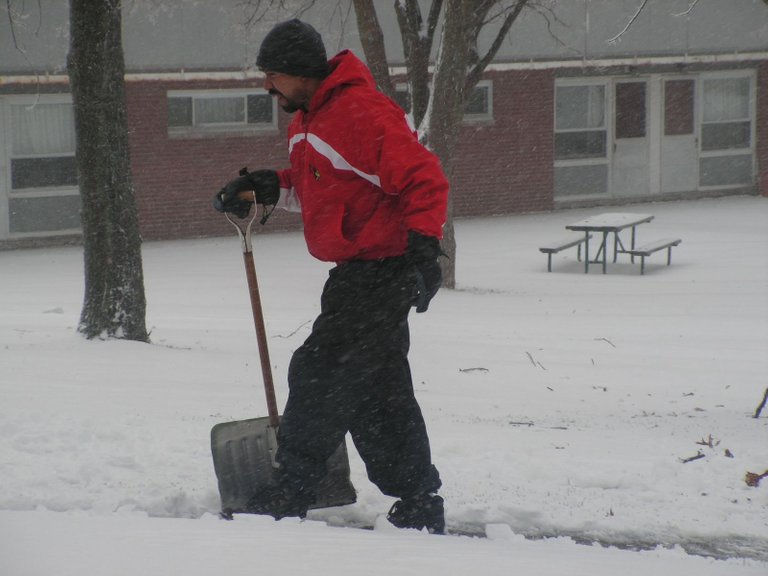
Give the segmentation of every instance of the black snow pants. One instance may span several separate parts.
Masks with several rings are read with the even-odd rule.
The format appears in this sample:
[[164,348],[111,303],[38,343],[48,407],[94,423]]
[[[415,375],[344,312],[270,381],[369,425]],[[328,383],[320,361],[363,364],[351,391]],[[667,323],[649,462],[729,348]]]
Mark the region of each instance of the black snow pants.
[[325,462],[349,432],[366,468],[369,479],[385,494],[401,498],[425,492],[436,492],[441,483],[437,469],[432,465],[429,441],[421,411],[415,398],[407,356],[409,348],[408,314],[412,303],[413,279],[403,256],[373,261],[355,261],[338,265],[331,270],[321,298],[321,311],[306,342],[293,354],[288,373],[289,395],[279,428],[277,461],[281,464],[280,480],[287,487],[311,493],[325,472]]

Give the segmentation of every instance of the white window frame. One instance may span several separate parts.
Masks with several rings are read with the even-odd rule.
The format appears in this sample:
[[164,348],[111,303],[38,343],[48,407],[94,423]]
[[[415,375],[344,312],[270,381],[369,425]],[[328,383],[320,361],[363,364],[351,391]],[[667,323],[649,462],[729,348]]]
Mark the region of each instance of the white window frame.
[[[744,184],[704,185],[699,182],[699,188],[703,190],[712,190],[744,187],[754,184],[757,169],[756,148],[756,140],[757,136],[756,127],[757,122],[756,105],[756,90],[757,80],[755,70],[733,70],[729,71],[721,71],[703,72],[698,75],[696,100],[697,106],[696,116],[698,123],[696,128],[698,135],[698,149],[699,161],[706,158],[752,155],[752,171],[750,183]],[[704,150],[702,140],[703,126],[708,123],[704,121],[704,80],[736,79],[734,78],[748,78],[750,83],[749,96],[750,148],[733,148],[714,150]]]
[[[10,232],[9,200],[14,199],[45,198],[54,197],[78,196],[80,191],[77,185],[43,187],[16,191],[12,189],[11,161],[14,157],[11,138],[11,106],[33,106],[39,104],[73,104],[71,93],[59,93],[55,94],[32,94],[0,96],[0,136],[0,156],[0,176],[2,180],[0,184],[0,239],[18,239],[32,237],[47,237],[73,235],[82,233],[81,227],[48,231],[20,232]],[[26,155],[18,157],[31,158],[35,156]],[[73,150],[72,157],[76,156]]]
[[[192,124],[187,126],[173,126],[167,125],[168,135],[172,137],[187,136],[241,134],[250,134],[274,131],[278,130],[278,112],[276,99],[270,96],[268,92],[262,88],[249,88],[245,89],[212,89],[190,90],[168,90],[166,94],[166,102],[172,98],[192,98]],[[195,124],[195,100],[222,98],[242,97],[244,101],[244,118],[242,122],[228,122],[205,124]],[[272,122],[254,123],[248,123],[247,96],[269,96],[272,109]]]

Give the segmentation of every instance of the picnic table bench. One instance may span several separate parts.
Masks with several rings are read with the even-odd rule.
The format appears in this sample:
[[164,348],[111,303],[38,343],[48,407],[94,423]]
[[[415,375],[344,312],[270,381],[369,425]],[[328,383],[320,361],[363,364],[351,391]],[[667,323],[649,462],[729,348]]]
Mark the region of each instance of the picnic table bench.
[[581,261],[581,247],[592,235],[570,235],[538,248],[542,253],[546,253],[548,258],[547,263],[548,272],[551,272],[552,268],[552,255],[558,253],[563,250],[576,246],[577,248],[577,259]]
[[671,265],[671,253],[672,247],[679,245],[682,241],[680,238],[667,238],[647,243],[639,247],[628,250],[627,252],[633,256],[638,256],[641,260],[641,275],[644,274],[645,264],[645,258],[658,251],[665,249],[667,249],[667,266]]

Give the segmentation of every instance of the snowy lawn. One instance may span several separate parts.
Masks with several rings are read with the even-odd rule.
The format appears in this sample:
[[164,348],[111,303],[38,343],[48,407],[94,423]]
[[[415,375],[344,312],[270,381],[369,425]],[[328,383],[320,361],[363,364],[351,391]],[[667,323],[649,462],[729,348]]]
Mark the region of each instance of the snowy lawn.
[[[765,575],[768,571],[768,477],[756,488],[745,484],[745,473],[768,470],[768,407],[759,419],[752,418],[768,382],[768,198],[736,197],[457,221],[457,291],[441,291],[426,315],[411,315],[413,380],[429,427],[435,462],[442,473],[449,528],[487,534],[487,539],[396,531],[381,520],[392,502],[367,481],[361,461],[349,443],[357,503],[343,508],[312,511],[307,522],[241,516],[231,523],[217,519],[218,492],[209,449],[209,429],[218,422],[266,415],[263,391],[239,243],[235,237],[144,244],[144,261],[151,345],[120,341],[86,341],[75,332],[83,295],[82,249],[75,247],[0,252],[0,574],[10,576],[259,573],[359,575],[364,574],[588,574]],[[260,235],[253,241],[280,406],[286,399],[285,376],[291,353],[309,333],[328,266],[308,256],[300,233]],[[625,255],[603,275],[597,265],[586,276],[573,248],[554,257],[552,274],[537,246],[564,235],[564,225],[602,211],[651,212],[657,219],[638,228],[640,242],[674,235],[683,238],[667,268],[664,252],[648,258],[644,277]],[[374,531],[338,527],[376,524]]]

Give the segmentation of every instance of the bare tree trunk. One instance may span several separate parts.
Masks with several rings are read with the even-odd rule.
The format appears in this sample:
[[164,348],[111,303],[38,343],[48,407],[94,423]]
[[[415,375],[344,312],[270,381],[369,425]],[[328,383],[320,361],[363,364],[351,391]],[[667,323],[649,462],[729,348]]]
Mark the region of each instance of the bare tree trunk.
[[411,111],[415,126],[420,127],[428,108],[430,93],[429,59],[433,44],[435,32],[444,0],[432,0],[426,23],[423,19],[418,0],[407,0],[403,2],[395,2],[395,9],[401,34],[411,98]]
[[121,0],[70,0],[70,51],[68,55],[68,66],[75,111],[76,146],[79,186],[81,194],[85,268],[85,294],[79,329],[87,338],[112,337],[143,341],[150,340],[145,325],[145,300],[139,228],[130,169],[121,29]]
[[[461,126],[465,99],[464,90],[466,77],[473,40],[470,34],[474,11],[474,2],[466,0],[447,0],[445,18],[433,81],[433,93],[428,114],[429,126],[429,144],[440,159],[449,181],[453,181],[453,154]],[[443,260],[443,286],[450,288],[455,288],[456,245],[453,221],[453,194],[449,194],[447,219],[444,232],[442,247],[448,258]]]
[[372,0],[353,0],[357,21],[359,36],[369,67],[380,90],[392,99],[395,95],[395,88],[390,78],[383,33],[378,20],[377,13]]

